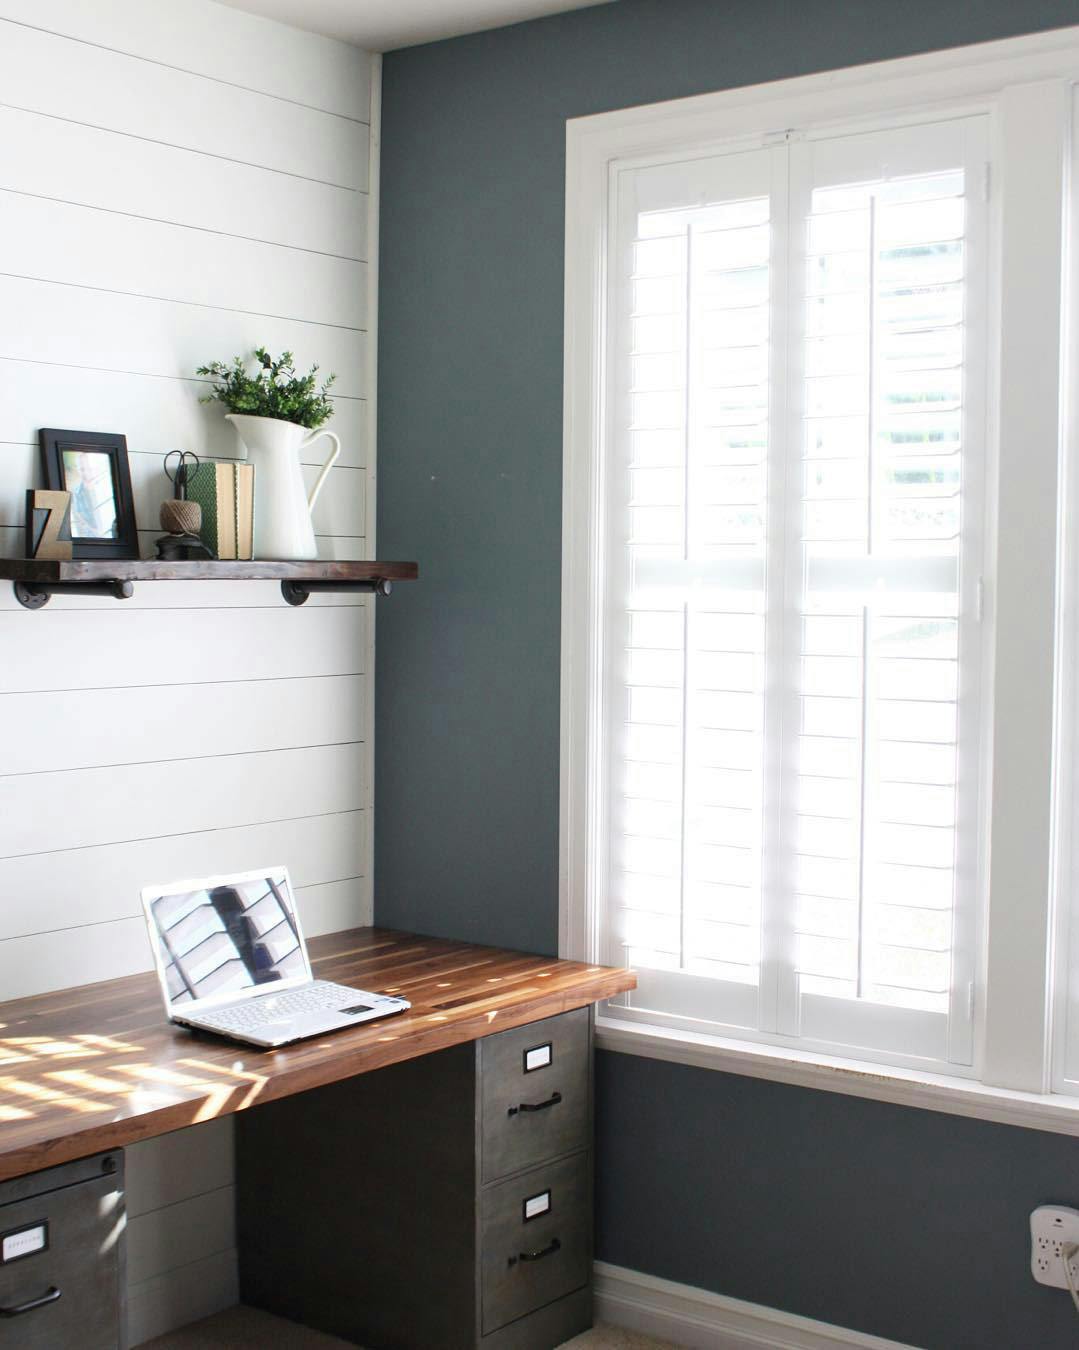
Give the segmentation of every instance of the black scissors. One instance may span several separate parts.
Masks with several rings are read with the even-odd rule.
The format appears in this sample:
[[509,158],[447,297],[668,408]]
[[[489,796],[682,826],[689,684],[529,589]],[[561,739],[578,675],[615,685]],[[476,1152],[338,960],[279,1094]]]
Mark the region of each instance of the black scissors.
[[[189,470],[197,468],[202,463],[195,452],[174,450],[167,453],[164,459],[164,470],[166,475],[174,485],[174,497],[179,500],[187,500],[187,475]],[[175,456],[177,460],[174,471],[170,471],[170,462]]]

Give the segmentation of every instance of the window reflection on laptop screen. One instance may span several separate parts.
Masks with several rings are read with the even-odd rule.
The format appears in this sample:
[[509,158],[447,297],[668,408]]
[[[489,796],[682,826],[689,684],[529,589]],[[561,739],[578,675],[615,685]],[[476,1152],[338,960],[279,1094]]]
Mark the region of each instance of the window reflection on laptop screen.
[[150,901],[151,931],[158,946],[170,1003],[174,1006],[306,974],[307,965],[297,924],[287,874],[277,873],[263,877],[238,879],[205,888],[159,895]]

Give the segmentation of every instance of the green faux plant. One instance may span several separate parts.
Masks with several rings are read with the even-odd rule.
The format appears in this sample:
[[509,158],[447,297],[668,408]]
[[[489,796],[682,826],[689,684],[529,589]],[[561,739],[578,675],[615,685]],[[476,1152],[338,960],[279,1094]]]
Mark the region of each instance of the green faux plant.
[[222,402],[230,413],[266,417],[295,423],[310,429],[318,428],[330,418],[334,409],[328,393],[337,376],[331,373],[319,388],[316,378],[319,368],[315,364],[307,375],[299,376],[295,371],[293,354],[286,351],[276,360],[261,346],[252,353],[259,364],[256,374],[249,375],[244,357],[236,356],[230,364],[214,361],[197,369],[197,375],[212,377],[215,381],[210,393],[200,398],[200,402]]

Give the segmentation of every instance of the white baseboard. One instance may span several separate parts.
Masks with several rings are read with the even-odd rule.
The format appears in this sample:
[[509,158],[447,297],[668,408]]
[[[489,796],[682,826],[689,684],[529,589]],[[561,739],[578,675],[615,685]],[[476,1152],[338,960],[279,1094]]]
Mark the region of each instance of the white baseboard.
[[900,1343],[640,1273],[598,1261],[595,1265],[595,1320],[669,1340],[689,1350],[852,1350],[915,1350]]

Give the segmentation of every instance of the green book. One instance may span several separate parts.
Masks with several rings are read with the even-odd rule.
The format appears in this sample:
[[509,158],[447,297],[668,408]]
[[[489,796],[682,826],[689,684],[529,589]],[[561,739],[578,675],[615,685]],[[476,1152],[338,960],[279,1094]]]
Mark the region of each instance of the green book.
[[221,560],[253,559],[254,489],[254,466],[246,463],[225,462],[221,463],[201,463],[186,473],[187,498],[202,506],[203,519],[200,536]]

